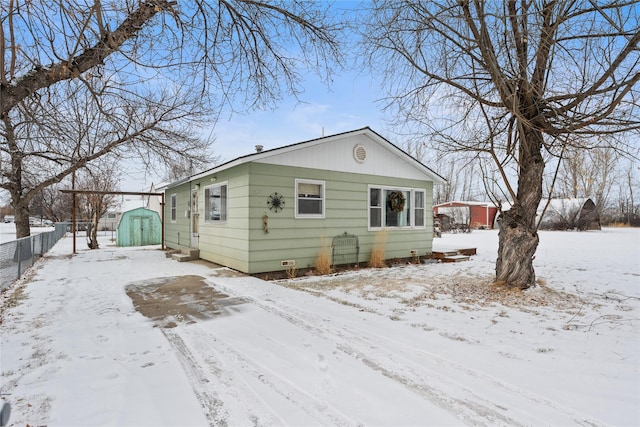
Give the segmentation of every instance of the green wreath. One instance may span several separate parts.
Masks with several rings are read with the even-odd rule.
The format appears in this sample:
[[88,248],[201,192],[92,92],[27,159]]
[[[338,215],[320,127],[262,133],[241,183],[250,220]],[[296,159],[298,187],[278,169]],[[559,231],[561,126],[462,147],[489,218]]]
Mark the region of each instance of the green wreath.
[[401,212],[404,210],[406,199],[404,195],[401,191],[394,191],[389,194],[388,198],[388,202],[390,209],[394,212]]

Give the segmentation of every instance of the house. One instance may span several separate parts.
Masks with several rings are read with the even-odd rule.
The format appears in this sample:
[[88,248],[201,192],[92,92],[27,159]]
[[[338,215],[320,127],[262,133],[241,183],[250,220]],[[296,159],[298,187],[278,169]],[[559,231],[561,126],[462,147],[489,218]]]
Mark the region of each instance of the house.
[[129,210],[123,213],[117,226],[116,239],[117,246],[140,246],[161,244],[162,240],[162,225],[160,216],[156,211],[141,207],[135,209]]
[[575,229],[581,231],[601,229],[599,213],[593,200],[589,198],[557,198],[550,200],[547,207],[547,199],[543,199],[540,204],[537,212],[538,218],[542,217],[540,224],[540,229],[560,230]]
[[[499,209],[492,203],[488,202],[460,201],[452,201],[433,206],[433,212],[435,217],[445,216],[441,222],[444,226],[446,224],[457,225],[462,225],[474,229],[492,229],[494,224],[494,219]],[[442,231],[448,231],[445,226]]]
[[165,189],[165,245],[169,248],[183,250],[198,249],[200,258],[251,274],[285,270],[294,266],[298,269],[312,268],[320,252],[330,246],[336,236],[345,236],[358,244],[351,244],[358,263],[367,263],[377,239],[386,238],[385,259],[404,258],[429,254],[432,248],[433,228],[431,209],[434,183],[444,183],[442,177],[369,128],[365,128],[264,151],[258,145],[257,152],[243,156],[169,185]]

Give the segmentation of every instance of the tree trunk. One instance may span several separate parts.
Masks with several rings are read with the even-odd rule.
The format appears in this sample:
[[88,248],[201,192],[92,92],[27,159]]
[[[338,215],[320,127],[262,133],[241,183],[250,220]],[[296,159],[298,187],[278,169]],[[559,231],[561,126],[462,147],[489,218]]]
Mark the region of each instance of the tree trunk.
[[14,210],[16,230],[16,238],[29,237],[30,235],[29,210],[27,206],[25,206],[21,203],[17,203],[19,204],[14,204]]
[[542,179],[545,165],[541,153],[543,138],[542,133],[537,130],[523,127],[519,133],[520,140],[520,149],[518,189],[516,199],[511,209],[502,213],[500,219],[498,257],[496,264],[496,282],[505,283],[512,287],[524,289],[534,286],[536,281],[533,263],[534,256],[539,242],[536,225],[536,214],[542,195]]
[[533,266],[533,260],[539,241],[536,231],[531,229],[523,224],[515,207],[510,210],[503,213],[500,220],[498,258],[496,264],[496,282],[503,283],[516,288],[525,289],[535,285],[535,274]]
[[20,238],[30,236],[29,215],[28,199],[24,197],[23,190],[22,172],[23,154],[17,144],[13,124],[11,119],[8,114],[2,116],[2,121],[4,125],[4,135],[11,161],[11,169],[9,177],[9,182],[4,188],[9,190],[12,205],[14,210],[16,229],[16,238]]
[[99,249],[98,238],[97,240],[98,223],[99,219],[97,211],[94,211],[92,217],[90,236],[88,240],[88,245],[89,249]]

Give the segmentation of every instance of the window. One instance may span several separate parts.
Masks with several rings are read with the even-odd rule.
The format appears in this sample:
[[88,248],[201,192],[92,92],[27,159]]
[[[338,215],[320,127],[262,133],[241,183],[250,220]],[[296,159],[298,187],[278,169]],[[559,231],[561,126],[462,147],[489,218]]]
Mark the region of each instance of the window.
[[205,221],[210,222],[222,222],[227,221],[227,183],[206,187],[205,190]]
[[370,188],[370,199],[369,208],[370,222],[369,220],[370,227],[375,228],[382,227],[382,189],[378,188]]
[[302,180],[296,179],[295,183],[296,187],[296,205],[295,218],[324,218],[325,210],[325,185],[324,181],[320,181]]
[[414,190],[414,227],[425,227],[425,192],[420,190]]
[[415,189],[384,187],[375,187],[369,186],[369,229],[375,229],[391,227],[396,228],[425,228],[425,191],[420,189]]
[[[410,210],[411,202],[410,197],[412,192],[396,189],[386,189],[383,191],[385,204],[385,208],[384,227],[406,227],[411,226]],[[393,200],[404,200],[401,210],[398,210],[399,202],[394,208],[394,204]]]
[[171,221],[174,222],[177,220],[177,195],[173,193],[170,197],[171,201],[170,200],[171,216]]

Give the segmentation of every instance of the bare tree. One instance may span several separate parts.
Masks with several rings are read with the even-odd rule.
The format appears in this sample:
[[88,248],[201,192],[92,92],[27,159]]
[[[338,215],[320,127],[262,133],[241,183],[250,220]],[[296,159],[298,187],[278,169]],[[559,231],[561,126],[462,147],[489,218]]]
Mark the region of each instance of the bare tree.
[[54,222],[62,222],[72,218],[72,195],[68,193],[60,193],[60,191],[58,190],[71,188],[71,184],[70,179],[63,179],[60,183],[54,184],[42,189],[40,195],[35,197],[41,197],[43,209],[43,216],[48,219]]
[[568,150],[562,161],[557,188],[557,192],[555,196],[575,198],[592,198],[599,213],[608,205],[610,193],[616,179],[616,168],[620,155],[613,149],[606,147],[600,147],[590,150],[579,150],[573,149]]
[[136,93],[113,90],[109,80],[102,80],[100,97],[94,96],[93,90],[99,86],[95,81],[91,89],[81,82],[67,81],[57,84],[56,91],[43,91],[43,96],[33,96],[24,100],[9,114],[3,116],[5,144],[0,144],[2,178],[0,188],[8,189],[16,215],[16,229],[18,237],[29,235],[29,206],[44,188],[60,181],[74,172],[91,164],[108,155],[120,160],[133,159],[139,163],[149,165],[160,162],[171,164],[173,160],[186,155],[199,160],[206,158],[207,143],[192,130],[198,127],[204,118],[195,101],[157,86],[144,91],[142,85],[138,85]]
[[618,194],[616,210],[611,216],[614,221],[632,226],[640,226],[640,205],[637,201],[637,194],[640,193],[640,166],[630,161],[623,172],[618,189]]
[[65,80],[83,80],[88,75],[99,75],[105,72],[115,72],[121,80],[131,83],[144,79],[169,78],[181,85],[187,83],[200,84],[203,96],[220,94],[224,102],[232,101],[239,94],[250,107],[270,105],[285,92],[300,93],[300,65],[316,70],[328,79],[332,60],[338,59],[337,25],[330,23],[327,5],[320,7],[313,1],[289,0],[274,1],[236,0],[179,2],[172,0],[148,0],[132,3],[127,1],[101,2],[68,1],[62,2],[38,2],[11,0],[1,15],[0,49],[2,96],[0,100],[0,114],[6,114],[20,102],[40,90]]
[[[120,158],[133,157],[146,164],[184,157],[202,160],[202,142],[198,146],[194,133],[205,114],[226,106],[242,110],[270,106],[285,93],[300,94],[301,69],[313,69],[329,80],[333,61],[340,59],[336,34],[339,28],[327,18],[327,6],[300,0],[233,0],[180,2],[171,0],[92,2],[79,1],[43,2],[9,0],[3,2],[0,19],[0,161],[2,168],[1,186],[10,192],[16,216],[18,237],[28,235],[28,202],[38,191],[113,150]],[[83,102],[99,112],[97,132],[75,133],[72,116],[81,114]],[[56,172],[40,177],[35,171],[52,171]],[[35,176],[30,182],[24,175]]]
[[[514,205],[501,215],[496,280],[523,289],[536,285],[533,258],[539,242],[535,215],[542,195],[546,153],[557,157],[569,144],[580,150],[599,146],[598,136],[607,135],[607,145],[624,152],[625,139],[615,137],[624,132],[639,132],[638,83],[640,79],[640,56],[637,51],[640,38],[638,7],[634,1],[519,1],[491,2],[466,0],[434,2],[412,1],[401,2],[380,0],[375,2],[366,24],[362,26],[368,64],[385,71],[389,92],[388,105],[396,109],[397,118],[421,125],[423,135],[450,149],[483,153],[493,159]],[[510,167],[517,172],[517,187],[508,183]]]
[[[80,210],[85,212],[85,217],[90,220],[91,224],[87,231],[87,244],[90,249],[99,249],[98,234],[98,229],[99,221],[107,212],[109,208],[113,206],[116,196],[107,194],[81,194],[76,196],[79,200]],[[76,177],[76,189],[100,192],[105,191],[116,191],[117,187],[117,176],[112,173],[114,164],[102,157],[97,165],[90,168],[86,168],[80,171],[80,175]]]

